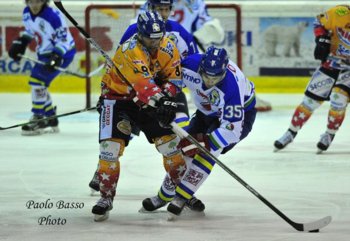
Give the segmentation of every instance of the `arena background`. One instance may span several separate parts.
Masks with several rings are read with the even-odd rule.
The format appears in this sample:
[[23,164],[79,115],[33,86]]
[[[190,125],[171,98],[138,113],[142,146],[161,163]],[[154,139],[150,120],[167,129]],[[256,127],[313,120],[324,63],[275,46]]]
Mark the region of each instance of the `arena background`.
[[[248,77],[254,81],[258,93],[302,93],[314,69],[318,66],[319,62],[313,59],[314,40],[312,30],[312,23],[316,15],[333,5],[343,3],[339,1],[205,1],[209,3],[231,3],[240,4],[242,11],[242,32],[243,70]],[[33,65],[30,61],[22,60],[20,65],[8,57],[7,52],[13,39],[17,37],[22,25],[20,13],[25,5],[24,1],[12,1],[0,0],[0,92],[29,92],[28,76]],[[61,75],[50,87],[51,92],[70,93],[85,93],[85,79],[75,77],[67,75]],[[73,1],[65,0],[64,5],[83,27],[84,21],[84,9],[91,4],[141,3],[144,1],[85,1],[79,0]],[[75,28],[68,21],[77,43],[78,53],[73,65],[70,66],[70,70],[83,73],[85,71],[83,66],[85,50],[84,40]],[[35,46],[33,42],[26,54],[35,58]],[[296,45],[290,41],[298,41],[299,54],[292,48],[288,50],[289,46]],[[267,49],[269,44],[269,49],[273,48],[277,56],[270,56]],[[272,46],[268,40],[275,39],[276,46]],[[51,1],[50,5],[55,6]],[[230,33],[225,37],[228,38]]]

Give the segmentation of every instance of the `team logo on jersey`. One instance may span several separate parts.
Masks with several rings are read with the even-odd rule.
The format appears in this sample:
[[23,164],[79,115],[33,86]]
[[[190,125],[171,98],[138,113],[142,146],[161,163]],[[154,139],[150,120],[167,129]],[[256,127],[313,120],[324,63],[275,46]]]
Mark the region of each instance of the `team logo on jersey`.
[[343,8],[338,8],[335,12],[337,15],[342,16],[349,14],[349,10],[345,7],[341,7]]
[[220,102],[220,96],[219,92],[215,89],[209,94],[209,100],[212,105],[218,106]]
[[225,128],[231,131],[234,129],[234,124],[230,123],[231,124],[227,124]]
[[167,37],[175,43],[176,46],[178,44],[178,40],[177,36],[173,33],[169,33],[169,35]]

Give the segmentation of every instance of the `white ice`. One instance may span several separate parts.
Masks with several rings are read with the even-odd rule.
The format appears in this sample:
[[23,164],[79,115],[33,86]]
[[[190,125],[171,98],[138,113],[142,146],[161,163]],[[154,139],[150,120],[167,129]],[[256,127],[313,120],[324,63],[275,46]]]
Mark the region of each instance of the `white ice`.
[[[272,102],[273,111],[266,113],[259,113],[253,130],[250,135],[230,152],[218,158],[276,207],[295,222],[310,222],[329,215],[333,216],[333,221],[318,233],[303,233],[295,230],[262,202],[218,166],[215,167],[211,175],[196,195],[206,204],[205,217],[195,217],[188,214],[173,222],[166,221],[167,215],[165,210],[152,214],[138,213],[142,200],[157,193],[164,174],[161,157],[143,136],[134,139],[126,150],[121,160],[121,174],[113,209],[108,220],[101,223],[94,222],[91,210],[99,196],[90,196],[88,185],[96,167],[98,159],[98,113],[82,113],[60,119],[60,133],[31,137],[20,136],[20,128],[0,131],[0,240],[52,240],[83,240],[158,241],[162,240],[221,241],[231,240],[238,241],[350,241],[350,119],[346,119],[328,151],[320,155],[316,155],[316,144],[326,127],[328,102],[318,110],[300,132],[293,143],[280,153],[273,153],[273,142],[283,134],[288,127],[294,108],[302,99],[302,95],[259,95],[264,99]],[[5,127],[28,121],[30,115],[30,96],[26,94],[0,94],[0,126]],[[84,95],[73,95],[53,94],[53,100],[58,106],[59,114],[84,108]],[[38,218],[49,216],[53,219],[61,218],[66,220],[66,225],[38,225]],[[54,206],[50,209],[28,209],[25,204],[31,200],[38,202],[52,202]],[[61,200],[67,203],[83,203],[83,209],[59,209],[54,205]]]

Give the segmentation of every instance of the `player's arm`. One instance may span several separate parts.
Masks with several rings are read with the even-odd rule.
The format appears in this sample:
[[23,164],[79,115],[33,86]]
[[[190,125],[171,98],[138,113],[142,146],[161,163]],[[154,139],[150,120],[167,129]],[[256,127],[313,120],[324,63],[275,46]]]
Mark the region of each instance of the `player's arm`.
[[244,111],[244,107],[239,98],[239,91],[233,91],[238,93],[230,95],[232,99],[225,100],[225,104],[223,108],[223,112],[221,121],[220,126],[209,134],[210,146],[214,151],[225,147],[231,144],[239,142],[241,134],[243,127]]
[[331,18],[329,10],[328,12],[318,15],[314,23],[314,30],[315,40],[316,44],[314,52],[314,58],[323,61],[321,62],[325,62],[330,52],[331,44],[331,33],[327,30],[330,29],[332,19]]
[[21,32],[19,37],[13,41],[11,45],[8,53],[10,57],[16,61],[20,61],[21,59],[22,58],[18,55],[22,55],[24,54],[27,47],[31,41],[34,37],[34,34],[29,27],[26,20],[29,16],[30,18],[29,13],[23,13],[23,22],[25,29],[25,30]]

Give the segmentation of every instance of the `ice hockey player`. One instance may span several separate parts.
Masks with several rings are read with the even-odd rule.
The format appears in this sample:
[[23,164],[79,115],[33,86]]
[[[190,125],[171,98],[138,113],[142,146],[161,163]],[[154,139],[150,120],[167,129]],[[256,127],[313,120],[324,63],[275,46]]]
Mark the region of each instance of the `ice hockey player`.
[[[174,21],[168,20],[170,14],[172,9],[173,0],[148,0],[147,11],[157,11],[166,22],[166,36],[170,38],[174,42],[180,53],[181,59],[198,52],[197,46],[191,34],[190,34],[178,23]],[[167,174],[157,196],[151,199],[148,198],[143,201],[143,211],[153,211],[164,206],[172,199],[175,194],[175,184],[177,180],[172,180],[170,176]],[[186,98],[183,92],[179,92],[175,97],[178,106],[176,112],[176,117],[174,121],[182,128],[187,128],[189,121],[189,116]],[[135,34],[138,31],[137,27],[137,23],[136,23],[129,26],[120,41],[120,44],[122,44]],[[200,211],[204,211],[204,204],[199,200],[194,197],[188,204],[188,206],[191,210]],[[92,190],[99,191],[99,183],[98,176],[96,171],[93,178],[90,182],[89,185]]]
[[[190,91],[197,109],[195,114],[190,121],[188,132],[202,144],[215,156],[226,153],[249,134],[251,130],[256,117],[254,84],[247,79],[237,66],[236,64],[229,60],[226,50],[222,48],[217,48],[211,45],[204,54],[194,54],[185,59],[182,63],[182,74],[184,83]],[[204,153],[198,151],[196,147],[186,139],[182,139],[178,146],[184,154],[190,160],[185,173],[176,188],[176,195],[167,208],[170,215],[180,215],[185,205],[204,182],[209,175],[215,163],[210,157]]]
[[317,16],[314,25],[314,30],[316,45],[314,52],[315,59],[321,60],[321,65],[317,68],[307,86],[303,101],[296,108],[291,121],[289,128],[283,136],[274,142],[275,150],[281,150],[294,140],[298,132],[309,119],[315,110],[325,101],[330,101],[330,107],[327,119],[328,120],[326,132],[322,134],[317,146],[317,153],[321,153],[328,149],[343,121],[345,116],[345,112],[350,98],[350,5],[340,5],[332,8]]
[[[56,114],[56,109],[53,105],[48,89],[51,83],[60,72],[54,68],[59,67],[66,68],[73,60],[76,51],[74,41],[63,16],[59,11],[48,6],[48,0],[26,0],[26,6],[23,12],[23,21],[25,29],[16,40],[14,40],[9,50],[9,56],[16,61],[21,61],[21,55],[25,54],[26,47],[34,38],[38,44],[36,49],[38,60],[46,63],[45,65],[37,64],[33,67],[30,77],[29,84],[31,86],[32,104],[32,110],[33,115],[31,120],[39,120]],[[22,127],[22,135],[39,135],[47,131],[54,132],[58,132],[58,119],[55,118],[48,121],[39,121]]]
[[[107,219],[112,206],[120,171],[119,160],[123,153],[124,149],[128,144],[133,128],[142,130],[150,143],[154,143],[158,151],[163,155],[165,168],[173,179],[182,174],[177,170],[182,170],[185,163],[181,151],[175,147],[180,139],[166,126],[175,119],[177,107],[174,97],[181,87],[177,86],[181,81],[180,55],[175,45],[169,38],[165,37],[165,24],[158,12],[144,12],[139,15],[137,22],[138,32],[125,42],[119,46],[113,59],[116,68],[112,68],[102,77],[101,111],[100,118],[100,156],[98,174],[100,185],[101,198],[93,208],[92,212],[95,216],[95,221],[101,221]],[[170,141],[176,145],[169,145]]]
[[[208,13],[206,4],[204,0],[174,0],[173,15],[170,16],[169,19],[179,22],[186,30],[193,34],[196,41],[201,50],[204,52],[206,47],[212,44],[219,45],[223,42],[225,37],[225,33],[223,28],[219,19],[213,17]],[[263,112],[272,110],[271,103],[260,98],[256,97],[256,105],[255,107],[258,111]]]

